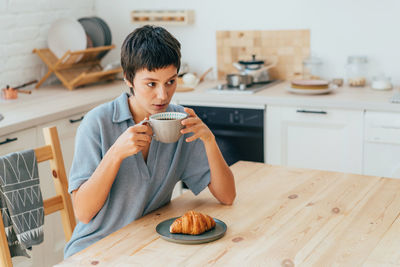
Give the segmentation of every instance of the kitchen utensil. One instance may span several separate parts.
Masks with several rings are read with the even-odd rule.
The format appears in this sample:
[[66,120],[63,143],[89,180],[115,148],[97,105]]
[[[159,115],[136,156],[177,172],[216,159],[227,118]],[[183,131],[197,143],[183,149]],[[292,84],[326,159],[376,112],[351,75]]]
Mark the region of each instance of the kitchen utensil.
[[201,83],[203,80],[204,82],[204,80],[207,75],[207,74],[211,72],[213,68],[211,67],[205,71],[200,77],[199,79],[199,83]]
[[28,82],[18,86],[12,88],[16,89],[20,89],[27,86],[38,82],[37,80],[33,80],[33,81]]
[[229,87],[238,87],[242,84],[249,86],[253,83],[253,77],[252,75],[244,74],[228,74],[226,78],[228,86]]
[[18,93],[31,94],[31,90],[19,90],[22,88],[37,82],[37,80],[32,80],[34,81],[31,81],[15,87],[11,87],[8,85],[7,84],[6,88],[2,89],[2,98],[7,99],[17,99],[18,97]]
[[[50,28],[48,34],[47,43],[49,48],[59,59],[68,51],[73,51],[86,49],[87,45],[87,40],[84,28],[80,23],[73,19],[67,18],[62,18],[53,23]],[[75,62],[78,62],[82,57],[78,57]]]
[[234,62],[233,65],[241,74],[246,75],[251,75],[253,78],[253,82],[256,83],[260,83],[269,81],[270,79],[268,70],[271,68],[276,66],[277,62],[277,57],[274,58],[273,62],[267,65],[264,65],[265,62],[262,60],[258,60],[256,59],[256,55],[252,55],[252,60],[248,61],[244,61]]

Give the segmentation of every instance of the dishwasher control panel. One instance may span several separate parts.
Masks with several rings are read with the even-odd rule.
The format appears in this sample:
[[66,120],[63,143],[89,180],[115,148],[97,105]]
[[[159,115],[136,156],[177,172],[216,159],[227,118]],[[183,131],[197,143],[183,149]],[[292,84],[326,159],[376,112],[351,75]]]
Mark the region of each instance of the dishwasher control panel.
[[263,127],[264,119],[264,110],[256,109],[234,108],[218,107],[196,106],[184,105],[185,107],[192,108],[200,119],[208,125],[234,126],[257,127]]

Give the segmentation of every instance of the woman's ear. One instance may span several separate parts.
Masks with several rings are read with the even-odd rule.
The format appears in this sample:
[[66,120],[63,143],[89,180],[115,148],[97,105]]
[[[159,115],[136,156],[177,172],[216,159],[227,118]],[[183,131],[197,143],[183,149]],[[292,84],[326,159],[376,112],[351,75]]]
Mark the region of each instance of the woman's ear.
[[124,81],[128,87],[132,88],[133,86],[131,82],[127,79],[125,78],[127,77],[124,77]]

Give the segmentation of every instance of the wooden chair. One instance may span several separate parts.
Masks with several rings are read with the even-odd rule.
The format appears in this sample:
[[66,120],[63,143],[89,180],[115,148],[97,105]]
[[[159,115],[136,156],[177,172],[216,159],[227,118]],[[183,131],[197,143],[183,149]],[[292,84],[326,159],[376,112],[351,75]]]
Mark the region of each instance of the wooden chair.
[[[49,128],[44,128],[43,132],[46,144],[45,146],[34,149],[38,164],[39,163],[49,160],[51,171],[57,194],[56,196],[43,200],[44,208],[44,214],[48,215],[58,211],[61,212],[62,221],[66,242],[71,238],[73,230],[76,224],[70,196],[68,192],[68,183],[62,154],[58,134],[56,127],[51,127]],[[5,231],[3,222],[0,215],[0,267],[12,267],[12,262]]]

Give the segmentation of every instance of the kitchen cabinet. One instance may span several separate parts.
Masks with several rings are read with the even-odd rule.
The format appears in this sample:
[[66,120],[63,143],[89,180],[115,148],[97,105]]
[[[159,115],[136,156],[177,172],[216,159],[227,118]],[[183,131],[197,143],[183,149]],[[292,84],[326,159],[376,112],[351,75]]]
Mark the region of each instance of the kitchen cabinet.
[[366,111],[365,116],[364,152],[363,157],[363,174],[395,178],[400,178],[400,113],[392,112],[386,112]]
[[37,134],[36,129],[34,126],[33,128],[31,128],[20,131],[2,136],[0,136],[0,156],[3,155],[13,152],[23,150],[30,148],[34,148],[36,145],[36,139]]
[[355,173],[362,173],[363,125],[363,110],[348,110],[342,109],[290,106],[275,106],[271,105],[267,107],[266,126],[267,124],[266,137],[267,163],[297,167]]

